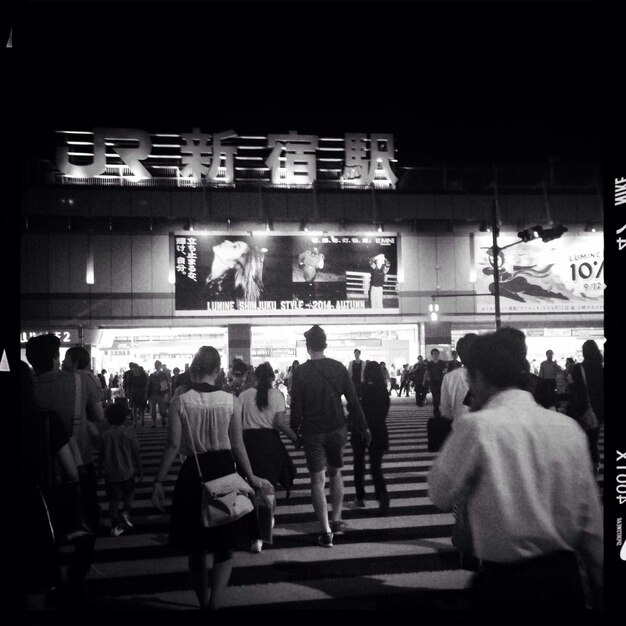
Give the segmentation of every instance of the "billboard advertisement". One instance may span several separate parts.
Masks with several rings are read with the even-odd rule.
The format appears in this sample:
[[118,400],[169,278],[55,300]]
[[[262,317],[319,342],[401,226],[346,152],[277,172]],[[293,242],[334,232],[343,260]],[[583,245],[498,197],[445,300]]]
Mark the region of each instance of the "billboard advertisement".
[[[566,233],[559,239],[545,243],[538,239],[518,244],[499,252],[500,290],[500,305],[502,313],[539,313],[602,312],[604,305],[604,247],[602,234],[578,234]],[[480,293],[493,292],[493,274],[494,262],[491,235],[475,238],[475,252],[477,276],[476,290]],[[495,312],[493,297],[477,297],[477,313]],[[497,245],[501,248],[519,240],[514,236],[499,236]]]
[[397,286],[398,261],[397,254],[397,236],[382,233],[378,236],[348,235],[272,234],[197,234],[191,233],[172,235],[175,270],[175,310],[177,315],[235,316],[264,315],[306,315],[312,313],[334,315],[400,313]]

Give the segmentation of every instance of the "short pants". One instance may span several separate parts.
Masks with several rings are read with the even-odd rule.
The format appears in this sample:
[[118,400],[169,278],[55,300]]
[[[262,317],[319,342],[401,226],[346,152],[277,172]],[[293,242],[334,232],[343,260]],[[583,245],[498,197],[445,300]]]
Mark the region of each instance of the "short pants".
[[343,467],[343,449],[347,442],[348,438],[348,431],[345,426],[333,431],[326,433],[304,435],[302,439],[308,471],[313,472],[319,472],[326,469],[327,465],[337,468]]
[[133,494],[135,487],[135,478],[131,478],[125,481],[113,482],[105,481],[106,492],[109,500],[121,501],[125,501],[129,496]]

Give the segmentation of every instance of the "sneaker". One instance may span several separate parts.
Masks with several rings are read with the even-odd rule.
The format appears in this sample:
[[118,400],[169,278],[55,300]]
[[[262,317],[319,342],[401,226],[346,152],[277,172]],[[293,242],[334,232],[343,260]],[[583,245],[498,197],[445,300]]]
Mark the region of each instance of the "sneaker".
[[357,499],[352,501],[351,501],[346,504],[346,508],[352,509],[361,508],[366,508],[366,504],[364,499]]
[[259,553],[262,551],[263,543],[260,539],[253,542],[252,543],[250,547],[250,552],[255,553]]
[[129,515],[128,513],[123,511],[122,513],[121,511],[121,516],[124,523],[128,528],[134,528],[134,525],[130,519]]
[[338,520],[340,521],[331,521],[330,524],[331,530],[333,534],[342,534],[350,529],[344,521]]
[[331,532],[325,533],[327,532],[323,532],[317,537],[317,542],[319,546],[328,548],[333,547],[333,533]]
[[110,532],[110,536],[115,537],[119,536],[125,532],[124,528],[120,527],[122,526],[117,525],[117,526],[112,527]]

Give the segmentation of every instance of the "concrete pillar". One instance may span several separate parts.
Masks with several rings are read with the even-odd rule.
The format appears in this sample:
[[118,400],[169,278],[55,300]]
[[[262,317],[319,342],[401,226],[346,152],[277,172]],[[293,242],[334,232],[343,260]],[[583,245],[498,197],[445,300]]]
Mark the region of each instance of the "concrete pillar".
[[251,324],[228,324],[228,345],[229,361],[228,366],[230,366],[234,358],[241,358],[246,364],[250,364],[251,354]]
[[451,347],[451,334],[452,322],[426,322],[424,325],[425,358],[430,359],[430,352],[432,348],[438,348],[441,353],[440,358],[443,360],[449,360],[451,357],[450,353]]

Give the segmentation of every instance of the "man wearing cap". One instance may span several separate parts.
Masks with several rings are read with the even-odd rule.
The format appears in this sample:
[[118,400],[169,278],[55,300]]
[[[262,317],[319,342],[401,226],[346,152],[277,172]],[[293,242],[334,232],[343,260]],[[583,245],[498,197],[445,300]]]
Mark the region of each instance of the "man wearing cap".
[[[342,521],[343,493],[343,481],[341,471],[343,464],[343,448],[347,441],[347,428],[340,396],[345,396],[351,415],[354,419],[356,432],[360,432],[366,446],[371,442],[371,436],[353,384],[345,366],[338,361],[325,357],[324,352],[327,346],[326,335],[321,327],[315,325],[304,334],[307,350],[311,358],[303,364],[293,370],[291,409],[291,427],[301,438],[309,471],[311,476],[312,504],[321,528],[317,541],[320,546],[333,547],[333,534],[341,534],[347,530],[347,525]],[[329,523],[328,508],[325,492],[326,470],[329,476],[332,519]]]

